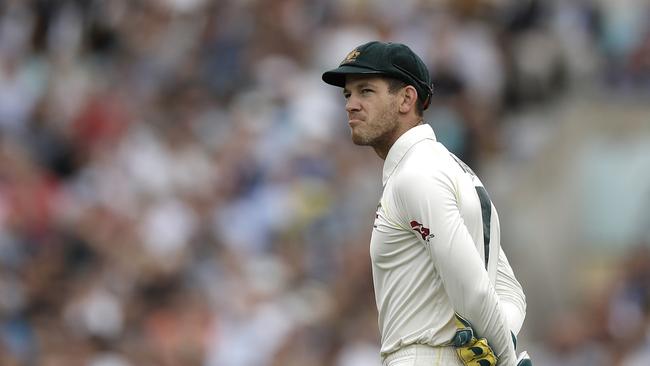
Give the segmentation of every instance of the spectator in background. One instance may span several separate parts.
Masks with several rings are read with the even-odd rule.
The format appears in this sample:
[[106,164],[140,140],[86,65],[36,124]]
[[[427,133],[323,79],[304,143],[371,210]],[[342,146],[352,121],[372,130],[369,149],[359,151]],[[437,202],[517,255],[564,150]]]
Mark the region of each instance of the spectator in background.
[[[375,317],[367,263],[367,237],[357,229],[366,225],[380,187],[376,185],[377,160],[371,154],[350,153],[336,99],[341,95],[320,85],[319,74],[346,50],[369,39],[409,41],[426,60],[440,93],[425,119],[435,121],[441,140],[479,170],[485,161],[502,153],[502,120],[506,115],[550,102],[564,90],[607,79],[627,89],[647,85],[648,5],[642,1],[612,2],[575,1],[571,2],[463,1],[404,1],[396,8],[392,2],[279,0],[157,1],[76,1],[8,0],[0,3],[0,358],[5,365],[255,365],[374,365],[377,346]],[[638,303],[636,275],[626,279],[609,298],[616,314],[648,314]],[[622,338],[585,336],[575,338],[607,345],[602,359],[643,360],[648,350],[641,340],[624,354],[613,353]],[[557,364],[569,364],[567,353],[559,353]]]

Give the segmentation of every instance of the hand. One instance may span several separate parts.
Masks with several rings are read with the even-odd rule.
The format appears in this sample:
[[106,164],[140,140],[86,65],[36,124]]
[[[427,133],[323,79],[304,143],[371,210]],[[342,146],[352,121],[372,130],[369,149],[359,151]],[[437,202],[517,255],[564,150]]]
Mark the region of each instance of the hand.
[[[485,338],[479,338],[477,339],[469,322],[456,313],[456,322],[457,330],[455,335],[451,342],[456,349],[456,352],[465,366],[497,366],[497,357]],[[532,366],[529,364],[521,364],[520,366]]]
[[[471,325],[467,320],[456,314],[455,318],[457,329],[456,333],[450,344],[456,348],[457,353],[465,366],[497,366],[497,357],[485,338],[476,338],[475,334]],[[517,359],[517,366],[532,366],[532,361],[526,351],[523,351]],[[516,348],[516,336],[512,334],[513,342]]]

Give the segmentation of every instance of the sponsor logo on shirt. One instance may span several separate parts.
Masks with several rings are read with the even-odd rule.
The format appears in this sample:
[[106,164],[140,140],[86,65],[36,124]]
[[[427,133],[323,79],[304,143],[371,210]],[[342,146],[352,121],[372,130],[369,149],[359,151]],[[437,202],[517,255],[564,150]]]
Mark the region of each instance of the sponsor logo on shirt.
[[414,220],[410,222],[410,224],[413,230],[417,232],[421,235],[422,239],[428,242],[431,238],[435,237],[435,235],[430,233],[430,229],[426,227],[422,226],[424,225],[422,224],[417,221]]

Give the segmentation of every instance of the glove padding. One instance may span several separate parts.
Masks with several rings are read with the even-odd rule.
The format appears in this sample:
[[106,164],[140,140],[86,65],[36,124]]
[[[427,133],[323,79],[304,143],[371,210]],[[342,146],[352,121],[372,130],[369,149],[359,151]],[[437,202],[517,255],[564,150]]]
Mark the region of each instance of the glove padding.
[[[485,338],[477,338],[470,323],[460,315],[456,314],[455,319],[457,330],[450,344],[456,348],[456,352],[465,366],[496,366],[498,359]],[[532,362],[527,352],[523,351],[519,356],[517,360],[517,366],[532,366]],[[516,338],[512,333],[513,342],[516,348]]]
[[497,366],[497,357],[485,338],[477,338],[469,322],[456,313],[455,319],[457,328],[456,334],[450,343],[454,346],[459,357],[465,366]]

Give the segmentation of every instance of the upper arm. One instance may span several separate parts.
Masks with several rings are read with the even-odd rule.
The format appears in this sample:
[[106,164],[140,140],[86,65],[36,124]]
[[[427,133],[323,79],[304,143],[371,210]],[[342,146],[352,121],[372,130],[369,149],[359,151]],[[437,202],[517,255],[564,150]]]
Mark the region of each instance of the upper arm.
[[[399,201],[401,201],[404,220],[413,229],[414,233],[427,248],[430,253],[433,264],[439,273],[446,291],[455,310],[465,316],[469,314],[462,314],[463,309],[480,307],[483,302],[483,292],[492,287],[475,245],[461,215],[458,205],[457,196],[452,178],[439,171],[428,174],[414,174],[410,176],[402,176],[398,186]],[[421,235],[423,231],[429,235]],[[421,224],[421,228],[415,227]]]

